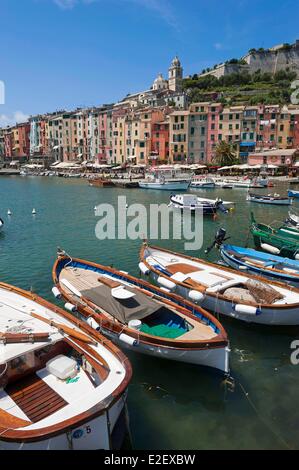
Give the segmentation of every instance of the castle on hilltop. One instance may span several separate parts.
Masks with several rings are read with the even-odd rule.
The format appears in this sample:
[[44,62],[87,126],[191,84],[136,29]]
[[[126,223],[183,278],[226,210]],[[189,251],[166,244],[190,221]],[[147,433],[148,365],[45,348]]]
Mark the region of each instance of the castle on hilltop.
[[211,75],[217,78],[234,73],[246,72],[252,74],[258,71],[265,73],[270,73],[273,75],[277,72],[283,70],[288,70],[294,72],[299,76],[299,40],[296,40],[294,44],[280,44],[268,49],[252,49],[244,56],[240,60],[233,59],[220,64],[213,69],[200,74],[201,77]]

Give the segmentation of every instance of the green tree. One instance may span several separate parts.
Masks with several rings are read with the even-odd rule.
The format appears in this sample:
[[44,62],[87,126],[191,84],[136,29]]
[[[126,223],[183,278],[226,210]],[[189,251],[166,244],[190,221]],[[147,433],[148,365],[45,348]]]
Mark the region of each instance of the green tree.
[[215,156],[212,162],[220,166],[229,166],[235,164],[237,160],[235,151],[231,145],[225,141],[221,141],[217,143],[216,149]]

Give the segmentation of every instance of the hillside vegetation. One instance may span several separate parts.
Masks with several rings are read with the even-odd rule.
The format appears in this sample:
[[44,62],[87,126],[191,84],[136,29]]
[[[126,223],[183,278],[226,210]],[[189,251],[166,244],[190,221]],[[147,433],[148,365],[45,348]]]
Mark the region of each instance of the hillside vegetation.
[[[286,71],[278,71],[274,76],[269,73],[262,73],[258,71],[251,75],[247,72],[241,73],[233,73],[219,78],[209,75],[202,77],[195,75],[191,78],[185,79],[183,85],[189,96],[192,102],[207,101],[207,95],[214,93],[217,97],[213,98],[225,105],[245,104],[249,105],[264,104],[282,104],[290,102],[291,88],[291,84],[297,76],[295,72]],[[214,99],[209,97],[208,101]]]

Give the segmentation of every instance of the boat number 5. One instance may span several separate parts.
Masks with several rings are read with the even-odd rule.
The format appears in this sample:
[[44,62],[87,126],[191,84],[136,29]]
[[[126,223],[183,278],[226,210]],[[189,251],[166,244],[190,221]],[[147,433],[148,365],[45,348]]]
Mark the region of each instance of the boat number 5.
[[294,340],[291,344],[290,348],[295,350],[291,353],[290,359],[292,365],[298,365],[299,363],[299,340]]

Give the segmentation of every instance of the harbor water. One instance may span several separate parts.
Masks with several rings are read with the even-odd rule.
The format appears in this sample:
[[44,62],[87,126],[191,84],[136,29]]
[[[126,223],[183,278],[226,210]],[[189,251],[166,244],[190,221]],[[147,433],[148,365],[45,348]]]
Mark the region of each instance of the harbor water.
[[[167,361],[126,352],[133,365],[133,377],[129,390],[128,406],[133,449],[299,449],[299,366],[292,365],[290,360],[292,340],[299,339],[299,327],[264,327],[246,324],[221,317],[222,322],[228,333],[231,344],[231,380],[226,381],[214,371],[189,365]],[[53,302],[51,293],[52,283],[51,271],[58,246],[74,256],[108,265],[139,275],[138,258],[141,240],[118,239],[101,241],[96,238],[95,230],[98,219],[93,208],[101,203],[109,203],[117,207],[118,195],[126,196],[128,205],[138,202],[147,206],[152,203],[168,203],[170,194],[163,191],[90,187],[85,180],[39,177],[0,177],[0,216],[6,223],[0,237],[0,280],[35,292]],[[216,230],[221,226],[226,228],[232,244],[253,246],[253,241],[248,232],[251,210],[253,210],[257,221],[268,223],[285,220],[289,207],[257,204],[246,202],[246,189],[213,189],[196,191],[197,195],[212,198],[221,197],[226,200],[236,202],[236,210],[226,214],[219,214],[216,220],[209,218],[204,219],[204,247],[200,250],[187,253],[191,255],[205,257],[204,249],[212,243]],[[176,251],[184,251],[184,240],[172,240],[171,236],[169,241],[150,240],[155,243]],[[274,188],[261,191],[286,194],[287,184],[281,183]],[[219,261],[219,253],[214,249],[208,256],[209,261]],[[36,215],[32,215],[32,208],[36,208]],[[6,214],[9,208],[12,213],[11,217]]]

